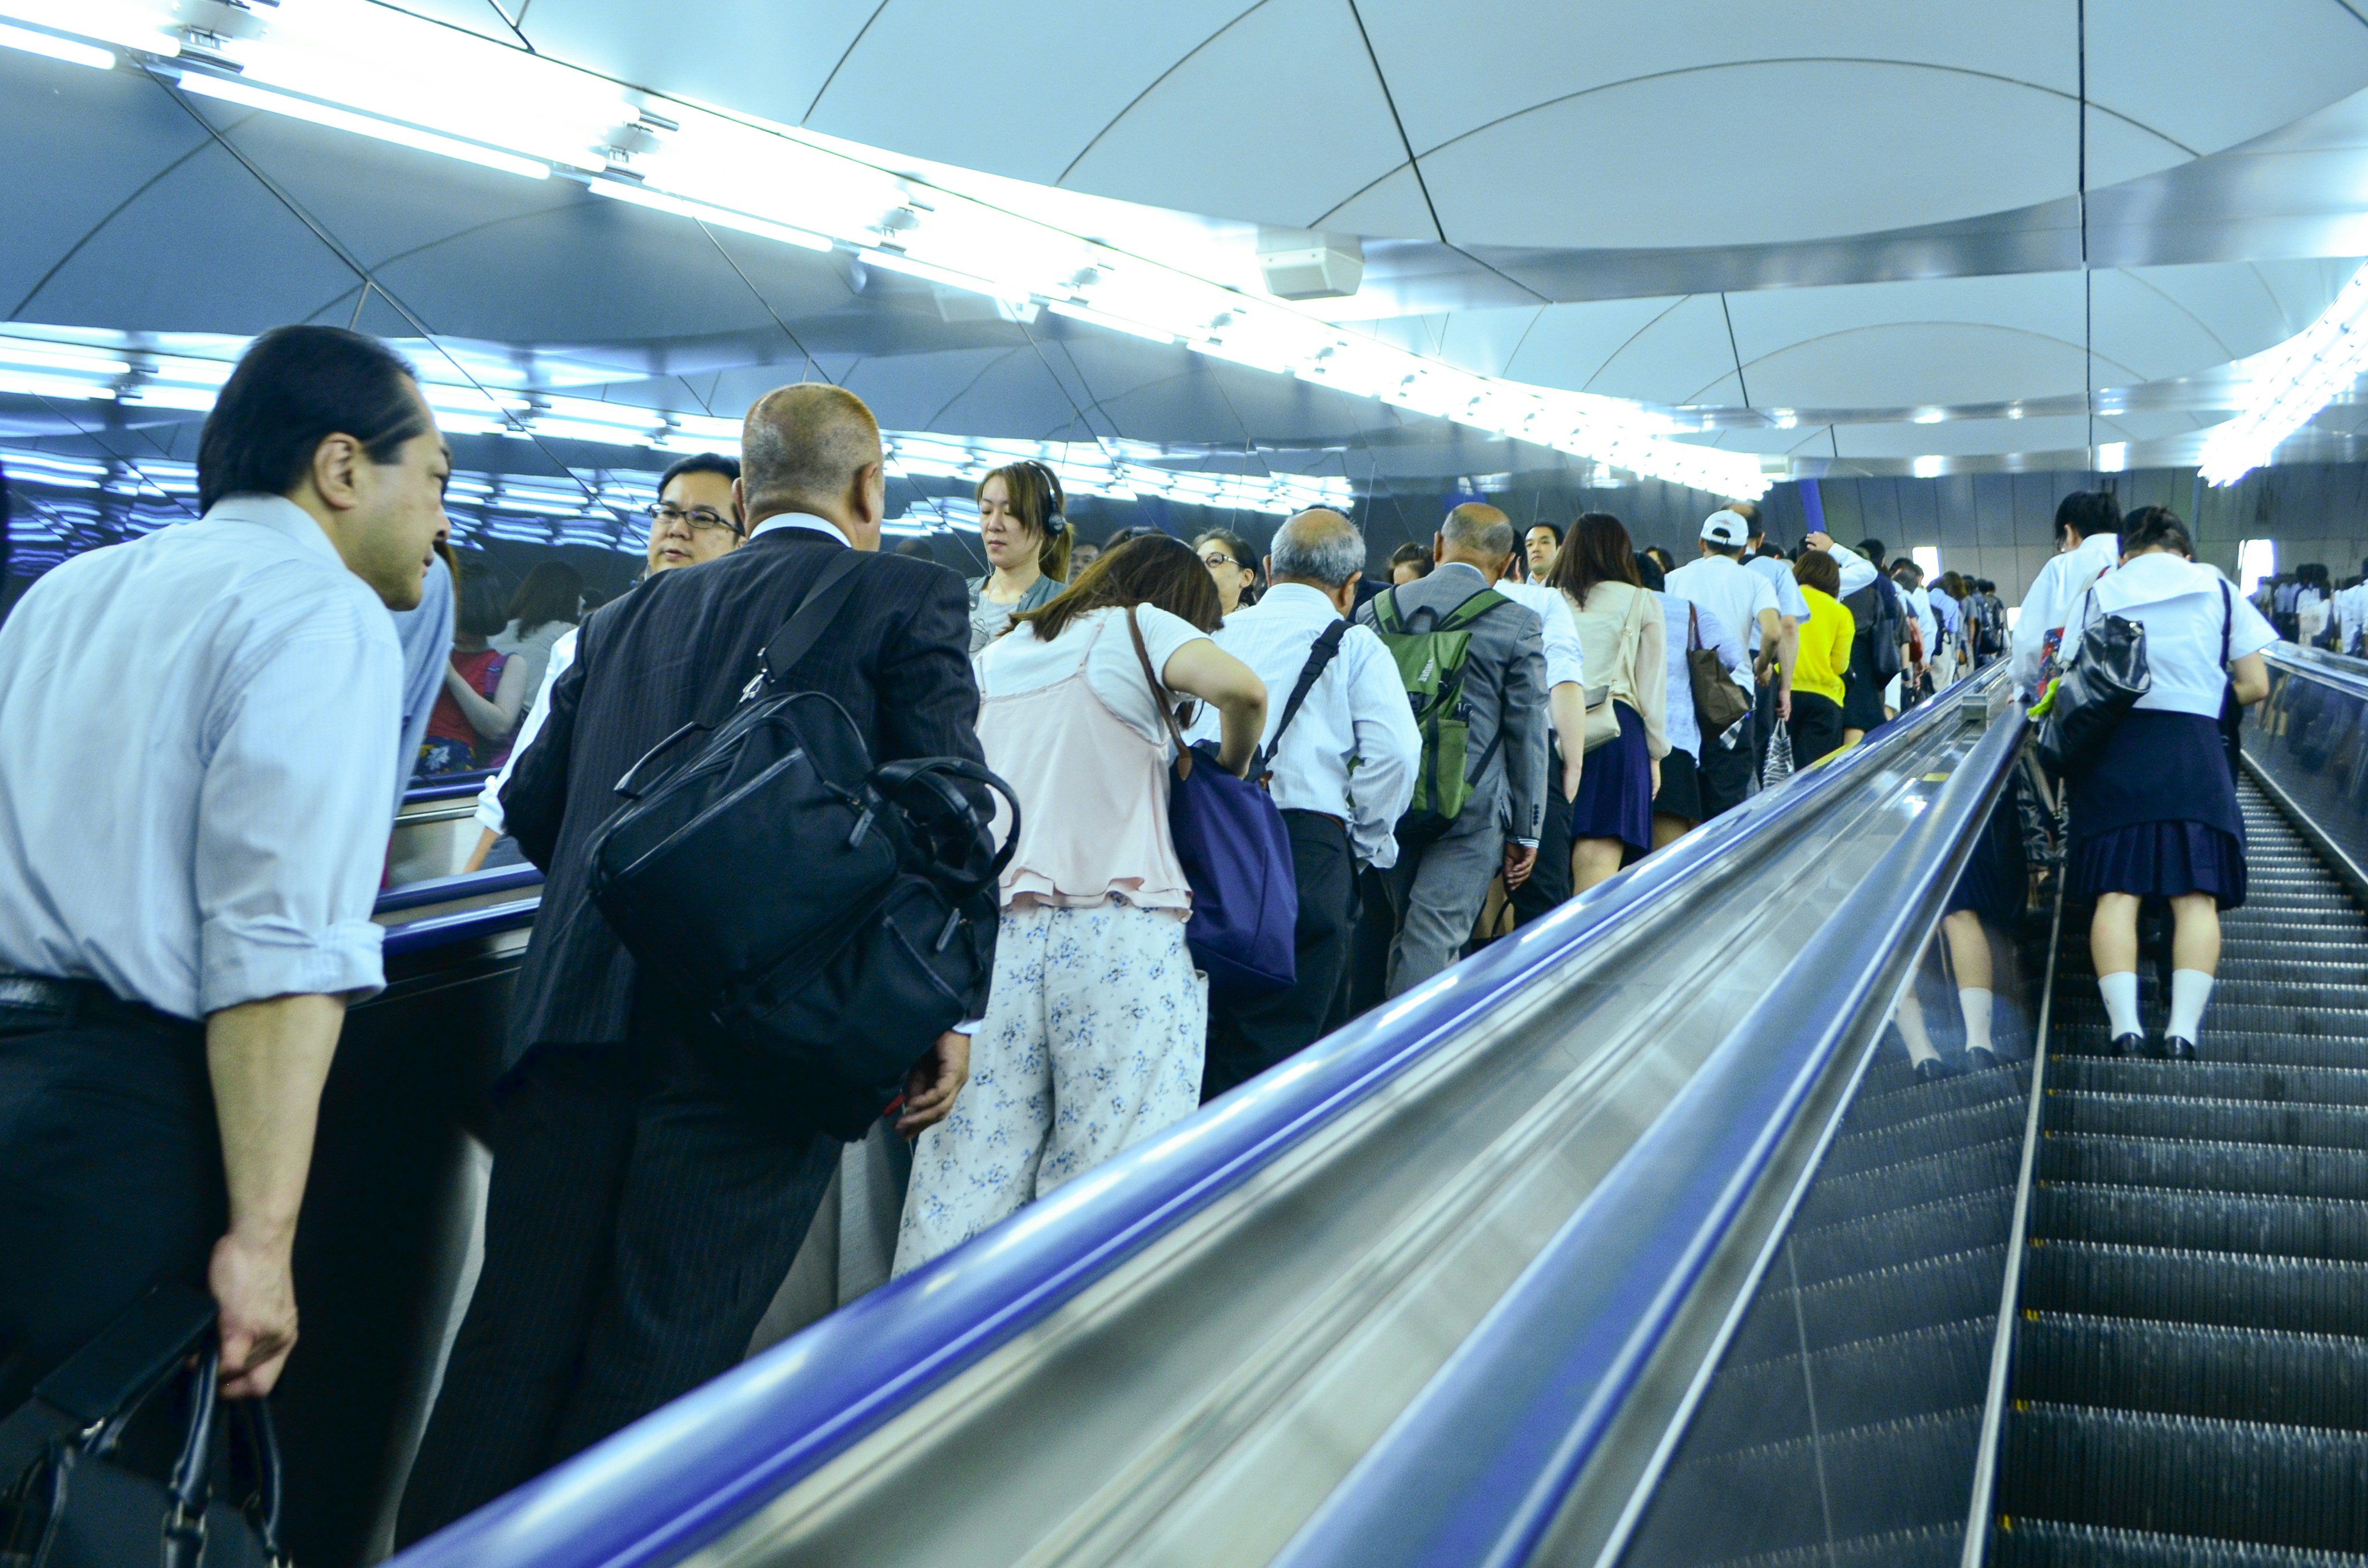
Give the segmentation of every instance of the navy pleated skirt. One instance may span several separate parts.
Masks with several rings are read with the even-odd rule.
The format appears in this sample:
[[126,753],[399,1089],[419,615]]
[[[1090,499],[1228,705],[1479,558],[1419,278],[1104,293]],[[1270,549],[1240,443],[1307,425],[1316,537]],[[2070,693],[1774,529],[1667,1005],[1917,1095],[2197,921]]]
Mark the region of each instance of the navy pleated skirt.
[[2246,893],[2245,854],[2234,782],[2215,720],[2199,715],[2143,710],[2132,712],[2106,741],[2094,766],[2071,780],[2071,822],[2066,891],[2073,897],[2091,898],[2104,892],[2165,897],[2201,892],[2213,894],[2223,910],[2241,906]]
[[1620,725],[1619,737],[1588,752],[1584,760],[1580,790],[1571,807],[1571,838],[1616,839],[1643,854],[1650,851],[1653,788],[1648,748],[1642,717],[1623,703],[1612,704]]

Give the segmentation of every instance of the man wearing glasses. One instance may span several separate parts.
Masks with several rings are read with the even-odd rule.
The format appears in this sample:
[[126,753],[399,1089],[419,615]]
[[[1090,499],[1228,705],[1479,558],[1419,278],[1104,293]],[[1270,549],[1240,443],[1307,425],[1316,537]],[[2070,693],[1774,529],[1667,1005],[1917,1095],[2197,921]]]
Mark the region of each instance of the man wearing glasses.
[[[646,576],[717,559],[742,544],[745,534],[732,490],[742,471],[738,459],[713,453],[701,453],[677,460],[662,475],[658,502],[646,509],[649,529]],[[481,828],[480,837],[463,869],[479,870],[507,827],[499,793],[510,779],[514,767],[541,729],[552,688],[575,658],[577,632],[571,629],[553,646],[551,660],[529,713],[503,767],[482,790],[473,817]]]

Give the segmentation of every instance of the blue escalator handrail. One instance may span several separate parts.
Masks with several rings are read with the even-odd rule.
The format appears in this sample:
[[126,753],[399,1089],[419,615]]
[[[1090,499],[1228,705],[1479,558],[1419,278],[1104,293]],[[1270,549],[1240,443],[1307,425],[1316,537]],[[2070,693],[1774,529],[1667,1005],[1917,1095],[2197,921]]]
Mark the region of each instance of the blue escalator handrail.
[[460,899],[541,885],[544,879],[541,869],[529,864],[520,864],[426,880],[385,890],[376,899],[372,914],[381,915]]
[[1888,759],[1996,689],[1997,675],[1967,681],[1886,727],[1886,734],[1768,793],[1303,1051],[1287,1064],[1084,1176],[969,1244],[887,1285],[402,1554],[404,1568],[633,1568],[667,1562],[741,1520],[938,1384],[1047,1315],[1139,1248],[1231,1189],[1310,1132],[1378,1090],[1553,967],[1607,938],[1620,924],[1680,892],[1707,867],[1883,771]]
[[1495,1568],[1526,1562],[1541,1539],[1850,1027],[1869,1002],[1886,960],[1934,914],[1949,871],[2000,790],[2026,724],[2018,708],[1991,728],[1915,824],[1850,895],[1849,915],[1830,918],[1737,1028],[1724,1040],[1275,1562],[1278,1568]]
[[447,915],[428,916],[389,927],[382,940],[382,953],[389,957],[443,947],[530,926],[541,902],[539,890],[530,896]]
[[498,769],[486,769],[434,777],[430,781],[410,786],[404,790],[404,802],[410,804],[455,799],[480,794],[486,780],[494,777]]
[[2368,700],[2368,662],[2281,642],[2264,650],[2268,662],[2294,675],[2342,690],[2348,695]]

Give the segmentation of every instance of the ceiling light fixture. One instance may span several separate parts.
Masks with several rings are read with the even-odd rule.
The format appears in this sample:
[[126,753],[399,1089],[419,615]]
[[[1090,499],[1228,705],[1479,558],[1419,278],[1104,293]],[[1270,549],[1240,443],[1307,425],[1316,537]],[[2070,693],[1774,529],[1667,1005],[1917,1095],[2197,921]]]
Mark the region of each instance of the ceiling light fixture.
[[0,23],[0,46],[70,63],[100,69],[113,69],[118,58],[108,50]]
[[257,87],[240,81],[185,70],[178,85],[186,92],[242,107],[275,113],[529,178],[547,179],[552,173],[549,165],[390,120]]
[[615,178],[598,178],[588,181],[588,187],[597,194],[613,199],[820,252],[832,251],[835,243],[828,237],[702,202],[689,201]]
[[[2277,446],[2304,426],[2368,366],[2368,266],[2354,273],[2324,312],[2299,334],[2248,362],[2249,388],[2237,415],[2206,433],[2199,463],[2202,477],[2214,487],[2233,484],[2253,469],[2268,462]],[[2105,449],[2099,449],[2100,472]]]

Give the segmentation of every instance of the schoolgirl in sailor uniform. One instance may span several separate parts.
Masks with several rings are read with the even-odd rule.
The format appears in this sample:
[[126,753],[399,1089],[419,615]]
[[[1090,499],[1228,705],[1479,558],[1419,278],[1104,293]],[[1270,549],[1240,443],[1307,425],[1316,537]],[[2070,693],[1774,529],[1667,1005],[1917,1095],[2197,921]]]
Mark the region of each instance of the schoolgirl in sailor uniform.
[[2095,900],[2089,941],[2116,1054],[2135,1055],[2148,1051],[2137,1002],[2137,926],[2142,900],[2168,899],[2174,922],[2172,993],[2168,1028],[2155,1055],[2192,1059],[2219,955],[2219,912],[2244,903],[2246,881],[2243,824],[2219,720],[2228,693],[2246,706],[2263,699],[2269,686],[2260,651],[2277,639],[2272,626],[2214,570],[2192,562],[2192,545],[2181,521],[2165,508],[2148,507],[2130,513],[2123,529],[2121,563],[2096,582],[2070,619],[2064,639],[2069,648],[2091,621],[2111,614],[2145,624],[2152,685],[2085,768],[2071,777],[2068,894]]

